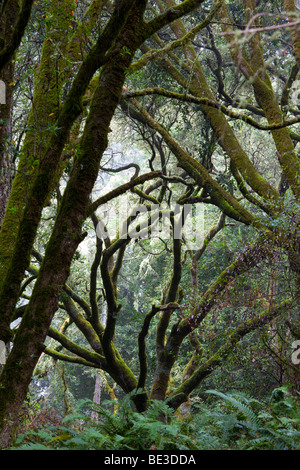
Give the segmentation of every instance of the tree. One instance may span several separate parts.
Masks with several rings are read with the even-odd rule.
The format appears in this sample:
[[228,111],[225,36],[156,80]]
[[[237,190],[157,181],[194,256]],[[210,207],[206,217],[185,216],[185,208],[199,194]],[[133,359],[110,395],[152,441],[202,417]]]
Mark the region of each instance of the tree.
[[[150,88],[127,93],[124,98],[130,101],[129,112],[160,134],[176,157],[180,167],[199,184],[203,191],[198,200],[218,206],[226,215],[249,226],[253,226],[265,233],[252,250],[256,263],[267,255],[266,243],[275,246],[283,246],[287,252],[290,260],[290,265],[295,277],[296,291],[299,292],[299,266],[297,261],[299,250],[298,228],[299,214],[297,207],[299,176],[299,161],[295,151],[295,143],[299,138],[297,134],[290,132],[287,119],[275,94],[272,82],[273,77],[269,76],[265,63],[263,45],[260,36],[259,17],[254,2],[245,1],[239,12],[246,24],[253,23],[256,29],[250,29],[249,38],[245,35],[241,42],[234,38],[235,26],[228,6],[223,2],[215,2],[218,16],[231,58],[234,62],[236,69],[242,73],[253,91],[253,99],[257,103],[255,108],[232,99],[225,91],[225,84],[222,78],[222,57],[213,42],[212,47],[218,61],[218,90],[229,105],[252,111],[255,116],[264,116],[268,124],[255,121],[246,114],[237,113],[218,102],[206,79],[199,56],[192,43],[195,31],[206,25],[205,21],[187,33],[182,21],[177,21],[170,25],[176,39],[170,44],[164,44],[158,34],[155,38],[157,49],[144,48],[145,55],[134,66],[136,70],[148,60],[156,60],[165,71],[173,77],[175,83],[183,88],[183,92],[166,90],[161,87]],[[194,158],[149,114],[135,98],[150,94],[157,94],[188,102],[197,103],[209,120],[216,134],[219,144],[230,159],[230,172],[243,196],[266,216],[261,216],[249,209],[227,190],[219,184],[199,161]],[[225,114],[234,119],[241,119],[258,129],[270,131],[274,142],[274,152],[280,165],[282,173],[281,180],[278,188],[274,187],[257,169],[252,163],[226,118]],[[202,322],[210,308],[210,304],[202,301],[188,318],[180,324],[184,335]],[[161,369],[169,372],[166,346],[162,346],[162,356]],[[284,98],[295,77],[295,69],[292,67],[291,76],[287,77],[283,93]],[[292,201],[293,210],[285,210],[287,200]],[[176,350],[169,338],[169,346],[173,356]],[[218,288],[222,289],[224,278],[220,276]],[[173,50],[182,45],[181,52],[175,55]],[[170,8],[175,2],[167,1],[166,6]],[[298,118],[291,118],[290,124],[298,122]],[[293,37],[296,52],[296,38],[294,28]],[[161,387],[159,383],[157,396],[161,396]],[[245,268],[247,264],[247,255],[242,262]],[[286,4],[287,11],[294,11],[291,6]],[[178,338],[180,329],[176,324]],[[186,197],[185,202],[192,200]],[[186,382],[186,390],[190,390]],[[183,70],[179,70],[179,64]]]
[[21,41],[23,35],[31,14],[33,0],[24,0],[20,6],[16,0],[5,0],[1,2],[0,10],[1,14],[1,22],[5,30],[5,31],[1,30],[0,71],[8,64],[16,51]]
[[[150,399],[166,400],[175,409],[185,402],[200,382],[222,364],[241,339],[250,332],[266,324],[292,306],[292,299],[286,298],[239,323],[215,353],[201,361],[201,345],[195,333],[230,282],[275,253],[279,246],[286,250],[295,279],[296,291],[299,297],[300,268],[299,263],[299,161],[294,147],[300,136],[289,128],[300,120],[296,110],[286,117],[271,83],[278,75],[270,75],[265,64],[260,21],[254,1],[246,0],[237,7],[222,1],[213,3],[199,0],[186,0],[178,4],[172,1],[92,1],[83,14],[72,0],[52,1],[44,12],[40,12],[45,32],[35,77],[32,104],[18,160],[18,170],[14,179],[0,233],[0,339],[6,343],[13,340],[13,348],[1,373],[0,401],[1,445],[7,446],[35,367],[43,350],[56,358],[105,370],[131,398],[140,412],[146,408]],[[224,224],[225,216],[257,230],[258,236],[255,245],[249,245],[212,283],[193,306],[180,315],[182,296],[180,289],[183,271],[182,239],[173,237],[170,255],[171,275],[159,302],[154,302],[143,318],[138,335],[138,372],[134,371],[122,357],[115,340],[116,330],[122,307],[118,299],[118,280],[130,239],[118,234],[114,240],[97,237],[95,256],[91,268],[88,301],[68,285],[75,252],[86,236],[82,226],[89,217],[98,228],[97,208],[130,190],[143,202],[162,203],[173,184],[175,200],[183,209],[178,211],[184,221],[184,204],[201,203],[217,206],[222,214],[219,224],[209,232],[203,244],[192,254],[194,271],[208,243]],[[92,194],[108,143],[111,123],[119,107],[139,125],[143,133],[151,131],[147,138],[149,147],[160,155],[160,169],[139,175],[138,170],[130,181],[91,201]],[[151,104],[146,108],[137,97],[157,95],[172,98],[173,110],[179,101],[197,107],[210,125],[215,140],[230,162],[230,176],[235,182],[237,190],[227,183],[229,172],[218,171],[216,176],[210,164],[215,147],[208,148],[206,163],[191,156],[172,134],[172,124],[166,127],[152,117]],[[278,189],[258,170],[238,140],[236,128],[231,120],[240,120],[262,132],[270,131],[282,176]],[[59,202],[55,221],[42,256],[34,248],[42,216],[65,171],[69,174]],[[224,60],[216,45],[216,40],[226,49],[226,58],[230,56],[236,72],[244,75],[252,102],[239,102],[227,93],[223,73]],[[152,62],[169,77],[170,89],[159,87],[132,89],[134,75]],[[185,338],[190,338],[193,353],[181,383],[169,393],[170,376]],[[63,308],[68,316],[85,337],[88,348],[76,343],[67,335],[68,323],[59,331],[50,324],[59,308]],[[149,329],[156,316],[156,368],[149,394],[146,385],[148,370],[146,344]],[[209,47],[218,65],[213,71],[218,88],[215,92],[206,79],[199,53]],[[102,323],[97,294],[99,270],[107,309],[106,322]],[[135,226],[137,214],[134,210],[127,221],[127,229],[131,227],[140,235],[152,225]],[[28,305],[18,307],[19,296],[31,281],[34,282]],[[166,145],[183,173],[179,175],[172,162],[168,168],[162,144]],[[68,353],[44,347],[47,334],[55,339]],[[295,65],[292,60],[293,69],[282,94],[287,102],[289,87],[296,76]],[[21,323],[14,336],[10,327],[12,319],[21,316]],[[297,59],[298,30],[291,29]],[[286,15],[295,11],[293,2],[285,2]],[[156,181],[143,191],[136,187],[150,180]],[[173,232],[177,230],[175,214],[171,212],[170,219]],[[32,255],[41,263],[38,268],[30,263]],[[200,45],[193,41],[200,32]],[[136,167],[131,161],[127,168]],[[287,25],[293,29],[292,19]],[[26,272],[33,276],[26,280]]]
[[[61,68],[69,51],[74,61],[83,44],[76,35],[68,42],[68,31],[75,8],[74,2],[67,1],[63,3],[51,2],[50,12],[63,12],[62,16],[52,16],[53,20],[48,23],[47,37],[44,42],[36,87],[43,90],[36,90],[32,114],[40,109],[45,120],[45,109],[49,110],[46,115],[53,118],[46,123],[39,119],[41,140],[38,144],[38,155],[34,154],[24,195],[24,185],[14,180],[10,201],[15,195],[20,205],[14,202],[21,223],[13,228],[8,226],[12,223],[9,206],[2,225],[1,256],[1,299],[6,306],[1,317],[1,337],[6,343],[10,337],[9,325],[16,303],[21,282],[28,264],[42,210],[52,189],[60,170],[61,155],[70,133],[72,125],[82,112],[80,102],[95,72],[101,68],[83,133],[74,163],[72,174],[62,200],[58,217],[38,279],[30,303],[23,316],[22,325],[18,330],[19,341],[15,338],[14,347],[1,376],[2,389],[1,406],[1,419],[6,433],[10,426],[5,422],[8,416],[13,416],[23,401],[32,372],[42,349],[44,340],[53,315],[57,308],[57,294],[68,277],[70,264],[75,251],[82,238],[81,227],[87,212],[90,193],[97,176],[101,157],[107,145],[107,137],[110,122],[120,99],[126,71],[136,50],[145,39],[169,22],[195,9],[202,2],[196,1],[184,2],[167,13],[147,23],[143,18],[146,2],[117,1],[112,10],[111,16],[90,50],[84,57],[65,100],[58,107],[62,84],[59,79],[63,74]],[[22,376],[22,387],[17,373],[10,374],[10,361],[15,365],[15,356],[18,356],[19,372]],[[15,235],[11,250],[5,249],[4,238]],[[64,269],[60,270],[57,263],[59,246],[64,260]],[[20,158],[19,166],[28,164],[28,154],[25,150]],[[51,92],[45,107],[39,102],[46,96],[45,91]],[[32,133],[29,125],[28,140],[30,149],[32,153]],[[39,318],[36,331],[32,326],[35,317]],[[61,58],[60,47],[64,51]],[[81,196],[77,193],[81,187]],[[19,190],[23,195],[17,195]]]

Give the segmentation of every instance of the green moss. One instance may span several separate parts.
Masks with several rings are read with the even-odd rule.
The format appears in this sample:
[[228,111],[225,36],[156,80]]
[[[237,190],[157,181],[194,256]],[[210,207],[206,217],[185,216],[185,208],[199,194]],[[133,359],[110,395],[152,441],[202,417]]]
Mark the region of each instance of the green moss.
[[46,40],[43,45],[41,60],[35,79],[33,105],[28,119],[27,130],[19,159],[18,169],[13,182],[11,194],[8,203],[0,234],[0,288],[5,277],[13,251],[20,223],[26,203],[37,174],[37,168],[45,153],[50,138],[55,130],[55,124],[59,108],[58,104],[61,85],[64,79],[64,75],[60,73],[60,67],[66,66],[58,56],[57,50],[65,48],[66,37],[59,28],[67,28],[74,8],[74,2],[69,0],[51,2],[51,7],[65,10],[59,21],[58,30],[51,29],[52,40]]

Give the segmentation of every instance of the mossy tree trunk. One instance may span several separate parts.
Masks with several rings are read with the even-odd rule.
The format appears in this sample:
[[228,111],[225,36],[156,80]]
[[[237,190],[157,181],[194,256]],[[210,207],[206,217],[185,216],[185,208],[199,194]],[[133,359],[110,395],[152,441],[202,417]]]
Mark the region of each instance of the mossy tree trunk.
[[[6,342],[10,337],[9,325],[15,308],[22,279],[29,264],[30,256],[42,211],[53,187],[60,162],[60,157],[74,121],[82,113],[81,100],[95,72],[101,69],[90,105],[83,133],[77,151],[69,181],[63,195],[53,231],[49,240],[43,261],[29,302],[23,314],[21,324],[16,333],[12,351],[1,374],[0,411],[1,445],[6,446],[9,442],[19,409],[25,397],[34,368],[44,347],[44,342],[50,327],[53,316],[58,307],[59,296],[70,272],[70,267],[74,253],[83,238],[82,225],[89,213],[90,195],[98,174],[101,157],[107,146],[110,123],[120,99],[127,71],[136,51],[146,38],[171,21],[194,9],[202,2],[194,0],[185,1],[170,12],[146,24],[143,13],[148,2],[123,0],[115,3],[110,19],[95,44],[84,58],[65,101],[60,105],[59,86],[56,90],[57,81],[52,87],[49,83],[53,77],[53,56],[50,50],[51,38],[47,38],[44,44],[45,62],[41,61],[40,72],[45,65],[44,76],[37,81],[37,87],[49,86],[49,91],[53,91],[53,102],[49,108],[48,102],[39,107],[39,94],[36,90],[36,105],[43,116],[53,116],[55,129],[50,131],[39,148],[38,154],[33,154],[35,175],[29,185],[24,204],[20,206],[21,214],[12,251],[2,263],[3,275],[1,279],[0,303],[1,307],[1,336]],[[137,381],[114,347],[113,340],[117,307],[111,285],[109,276],[104,283],[108,299],[108,316],[105,330],[98,325],[98,337],[95,342],[97,366],[106,369],[127,393],[137,387]],[[52,39],[55,46],[61,41],[62,50],[66,50],[64,32],[55,28],[48,33],[58,35]],[[67,2],[64,29],[72,16],[72,2]],[[18,198],[18,185],[15,181],[12,196]],[[27,151],[32,156],[32,145]]]
[[[1,227],[4,216],[7,203],[11,188],[13,168],[13,164],[10,150],[11,144],[11,126],[13,99],[13,92],[14,72],[15,68],[14,61],[7,55],[0,68],[0,79],[4,82],[5,88],[5,103],[0,103],[0,227]],[[14,0],[10,2],[10,8],[6,7],[5,11],[1,12],[0,35],[0,64],[1,62],[1,53],[3,54],[8,45],[7,43],[11,41],[13,32],[12,30],[17,18],[19,9],[19,3]]]
[[[0,419],[2,431],[2,445],[6,445],[11,434],[11,420],[15,422],[18,411],[25,398],[33,370],[44,347],[44,342],[53,316],[57,309],[59,294],[68,277],[70,265],[77,246],[82,239],[81,226],[86,217],[90,194],[98,174],[101,157],[106,148],[110,122],[120,98],[126,72],[135,50],[140,43],[141,37],[137,32],[143,17],[143,10],[138,6],[135,13],[126,5],[126,12],[123,4],[123,19],[117,11],[120,23],[126,24],[128,14],[131,19],[130,26],[136,26],[126,35],[130,38],[114,36],[110,37],[110,43],[118,39],[111,59],[103,68],[94,94],[77,157],[70,180],[64,194],[59,213],[31,299],[27,307],[14,341],[14,346],[1,375]],[[28,208],[32,215],[26,220],[36,226],[45,200],[50,189],[44,190],[47,165],[43,174],[39,174],[32,192],[36,204]],[[21,240],[30,247],[33,241],[25,232]],[[129,54],[122,54],[122,47],[128,48]],[[40,164],[41,169],[46,158]],[[29,226],[28,231],[34,234]]]
[[8,199],[11,192],[14,164],[10,150],[11,144],[11,127],[12,95],[12,86],[8,86],[8,84],[12,83],[14,78],[14,64],[10,62],[3,69],[0,74],[0,78],[6,85],[6,104],[1,104],[0,125],[0,229],[3,221]]
[[0,12],[2,25],[5,25],[6,29],[5,35],[1,36],[0,45],[0,73],[12,59],[20,43],[26,27],[30,18],[32,8],[34,1],[32,0],[24,0],[22,3],[15,0],[8,0],[4,2],[1,2]]

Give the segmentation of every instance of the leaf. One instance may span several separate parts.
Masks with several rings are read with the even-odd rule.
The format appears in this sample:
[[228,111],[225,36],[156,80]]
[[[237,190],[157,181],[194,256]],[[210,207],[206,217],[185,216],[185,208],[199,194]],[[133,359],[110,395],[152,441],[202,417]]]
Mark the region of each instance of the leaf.
[[36,444],[27,444],[19,447],[15,450],[56,450],[51,448],[45,445],[41,444],[34,443]]
[[50,445],[52,442],[59,441],[65,441],[69,440],[73,437],[71,433],[65,432],[67,433],[64,433],[51,439],[49,442]]
[[212,394],[220,397],[228,401],[234,406],[240,410],[249,420],[251,423],[258,427],[258,426],[263,425],[261,421],[251,408],[232,396],[224,394],[220,392],[213,390],[208,390],[204,393]]

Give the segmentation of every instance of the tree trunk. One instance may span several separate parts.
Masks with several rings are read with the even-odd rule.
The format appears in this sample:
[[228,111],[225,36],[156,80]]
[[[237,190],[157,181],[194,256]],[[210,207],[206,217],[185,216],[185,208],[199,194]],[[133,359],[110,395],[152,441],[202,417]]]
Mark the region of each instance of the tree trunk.
[[2,224],[9,195],[10,195],[13,175],[13,164],[11,148],[11,125],[12,103],[13,87],[8,85],[13,82],[14,76],[14,63],[8,63],[4,68],[0,74],[0,79],[5,83],[5,104],[0,104],[0,230]]
[[[96,373],[96,377],[94,390],[93,401],[95,404],[99,405],[101,401],[101,394],[103,386],[103,379],[101,371],[97,371]],[[98,415],[97,411],[93,411],[91,416],[94,421],[97,422],[98,422],[99,418],[99,413]]]
[[[128,22],[126,31],[116,44],[114,53],[102,69],[97,87],[94,93],[85,127],[73,171],[62,199],[60,209],[32,295],[15,338],[13,349],[1,374],[0,405],[0,426],[2,430],[0,446],[4,447],[8,445],[19,410],[25,398],[35,366],[44,348],[44,342],[54,314],[57,310],[60,292],[69,275],[70,265],[74,254],[83,237],[81,233],[82,224],[87,216],[91,192],[97,178],[102,155],[107,146],[110,123],[120,99],[127,69],[137,48],[142,40],[142,32],[139,28],[143,17],[143,8],[139,6],[129,10],[122,20]],[[130,391],[136,386],[136,379],[128,370],[127,376],[121,374],[124,388]],[[110,358],[114,361],[109,365],[116,374],[122,366],[119,359],[111,355],[112,351],[109,347]],[[130,53],[124,54],[124,49]]]
[[[101,371],[97,371],[96,374],[95,386],[94,389],[93,402],[97,404],[98,405],[100,405],[101,399],[101,394],[103,386],[103,374]],[[107,306],[105,301],[103,304],[102,314],[101,317],[101,324],[104,325],[106,324],[107,314]],[[98,422],[99,416],[99,415],[95,410],[92,414],[92,419],[96,422]]]

